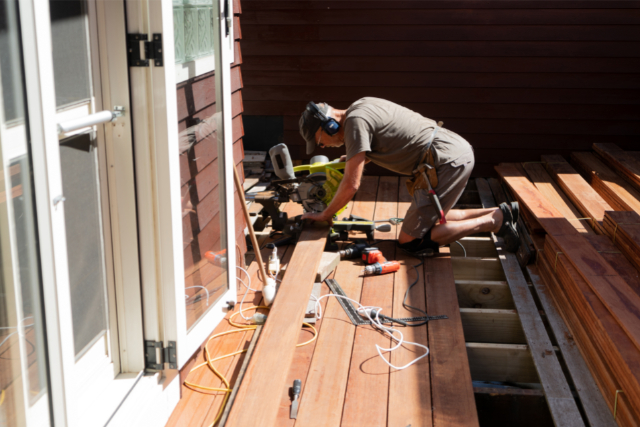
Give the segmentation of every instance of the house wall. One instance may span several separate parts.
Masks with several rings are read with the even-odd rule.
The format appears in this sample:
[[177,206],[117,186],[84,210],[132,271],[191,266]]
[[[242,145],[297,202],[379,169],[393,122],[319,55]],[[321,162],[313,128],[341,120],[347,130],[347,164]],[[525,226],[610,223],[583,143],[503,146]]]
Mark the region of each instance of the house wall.
[[[183,217],[183,244],[185,252],[185,262],[187,286],[194,285],[189,275],[189,267],[196,271],[199,259],[206,250],[220,250],[217,246],[220,239],[220,202],[217,145],[214,132],[211,137],[197,141],[191,150],[182,152],[180,156],[182,195],[189,193],[194,209]],[[177,85],[179,132],[195,125],[200,120],[211,118],[216,111],[215,98],[215,72],[210,72]],[[244,132],[242,119],[243,109],[243,80],[241,71],[242,57],[240,49],[241,32],[240,25],[241,6],[239,0],[234,0],[234,21],[235,59],[231,65],[232,117],[233,155],[242,183],[244,179],[242,164],[244,156],[243,140]],[[238,192],[234,190],[236,237],[236,251],[237,265],[244,267],[244,256],[247,251],[244,234],[246,225]]]
[[[476,156],[475,175],[486,176],[494,173],[492,166],[500,162],[540,161],[540,154],[567,154],[573,150],[587,150],[595,141],[615,142],[625,149],[635,149],[640,131],[639,113],[640,61],[640,3],[631,1],[434,1],[283,1],[243,0],[243,64],[245,116],[283,116],[283,142],[288,145],[294,159],[307,159],[297,128],[298,118],[308,101],[325,101],[338,108],[345,108],[362,96],[381,97],[406,106],[430,118],[444,121],[444,126],[460,134],[474,145]],[[368,166],[369,173],[380,171]]]

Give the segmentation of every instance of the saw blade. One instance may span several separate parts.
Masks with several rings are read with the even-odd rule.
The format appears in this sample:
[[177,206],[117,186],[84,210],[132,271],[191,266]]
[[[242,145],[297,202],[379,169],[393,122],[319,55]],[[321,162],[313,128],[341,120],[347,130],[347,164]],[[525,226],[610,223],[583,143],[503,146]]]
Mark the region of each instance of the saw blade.
[[323,199],[326,195],[326,191],[323,185],[326,180],[326,174],[323,172],[317,172],[306,176],[298,186],[296,191],[306,212],[313,212],[315,213],[324,211],[327,206]]

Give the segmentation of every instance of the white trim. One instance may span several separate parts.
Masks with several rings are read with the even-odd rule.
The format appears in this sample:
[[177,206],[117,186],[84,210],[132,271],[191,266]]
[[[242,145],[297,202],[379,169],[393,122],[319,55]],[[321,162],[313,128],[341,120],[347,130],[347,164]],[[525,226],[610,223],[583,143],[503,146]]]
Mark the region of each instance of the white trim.
[[64,223],[64,206],[54,207],[53,198],[62,193],[61,179],[49,180],[50,175],[60,176],[59,148],[55,115],[51,113],[56,111],[51,49],[49,3],[33,0],[20,2],[20,15],[24,66],[34,177],[43,296],[47,329],[48,365],[53,423],[57,426],[66,426],[68,417],[72,410],[66,392],[71,390],[68,375],[72,368],[73,355],[69,356],[65,344],[69,341],[68,336],[73,327],[64,317],[62,321],[59,313],[70,310],[70,306],[58,301],[66,282],[68,287],[68,273],[66,263],[66,241]]
[[126,373],[138,373],[144,369],[144,338],[142,322],[142,298],[140,286],[140,273],[138,243],[138,234],[133,153],[132,146],[131,115],[126,113],[130,111],[129,98],[129,82],[126,43],[125,12],[122,2],[107,1],[97,1],[97,21],[103,106],[124,106],[125,114],[116,121],[104,126],[108,169],[109,195],[111,210],[111,239],[113,247],[114,268],[116,289],[119,343],[120,347],[120,371]]

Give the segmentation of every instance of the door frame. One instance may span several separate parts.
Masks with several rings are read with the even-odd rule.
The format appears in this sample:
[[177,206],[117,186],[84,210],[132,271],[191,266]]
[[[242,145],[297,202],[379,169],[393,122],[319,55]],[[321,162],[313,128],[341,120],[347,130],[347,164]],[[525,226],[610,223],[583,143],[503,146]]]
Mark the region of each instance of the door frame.
[[[34,172],[34,179],[46,330],[53,420],[55,425],[82,425],[74,395],[74,354],[64,209],[64,202],[55,199],[63,194],[61,174],[55,91],[49,3],[38,0],[21,0],[20,5],[20,16],[26,87]],[[136,215],[132,143],[128,87],[128,72],[124,20],[124,7],[121,2],[88,1],[94,9],[98,31],[99,59],[94,51],[90,58],[91,65],[99,64],[100,84],[102,91],[102,105],[111,110],[113,105],[125,106],[125,116],[119,118],[116,126],[122,126],[122,131],[109,125],[104,128],[107,163],[108,197],[112,231],[110,238],[113,245],[114,275],[119,350],[113,353],[114,377],[103,390],[96,390],[95,408],[85,408],[85,412],[93,412],[92,421],[106,423],[141,377],[144,370],[143,330]],[[110,321],[114,314],[113,305],[109,304]]]
[[177,369],[182,368],[226,314],[226,301],[236,301],[234,198],[230,66],[233,50],[225,48],[233,37],[233,31],[227,36],[221,23],[224,1],[232,8],[231,0],[214,0],[214,50],[219,53],[215,57],[215,71],[216,87],[222,87],[222,91],[216,91],[216,104],[222,106],[222,118],[218,126],[219,138],[218,151],[220,169],[224,171],[224,184],[220,196],[225,205],[227,245],[228,289],[216,305],[200,318],[195,326],[187,330],[184,290],[185,286],[183,250],[177,99],[172,0],[150,1],[127,1],[127,26],[130,33],[154,34],[161,33],[163,40],[164,67],[131,68],[132,100],[136,149],[136,176],[139,193],[146,193],[139,200],[139,220],[141,224],[141,250],[146,340],[162,341],[165,348],[172,341],[177,343]]

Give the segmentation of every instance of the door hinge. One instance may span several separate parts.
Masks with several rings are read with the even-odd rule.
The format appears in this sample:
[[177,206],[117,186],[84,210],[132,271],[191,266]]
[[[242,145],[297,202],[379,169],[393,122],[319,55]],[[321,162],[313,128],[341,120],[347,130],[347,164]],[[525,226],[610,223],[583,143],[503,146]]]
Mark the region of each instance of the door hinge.
[[145,370],[152,370],[156,371],[164,369],[164,363],[169,363],[169,369],[177,369],[177,362],[176,341],[169,341],[167,347],[163,347],[163,342],[145,340]]
[[[158,33],[152,34],[152,40],[148,41],[148,34],[127,34],[127,42],[128,62],[130,67],[149,67],[149,61],[153,61],[155,66],[163,66],[163,57],[162,34]],[[144,47],[144,58],[142,58],[142,52],[141,41]]]

